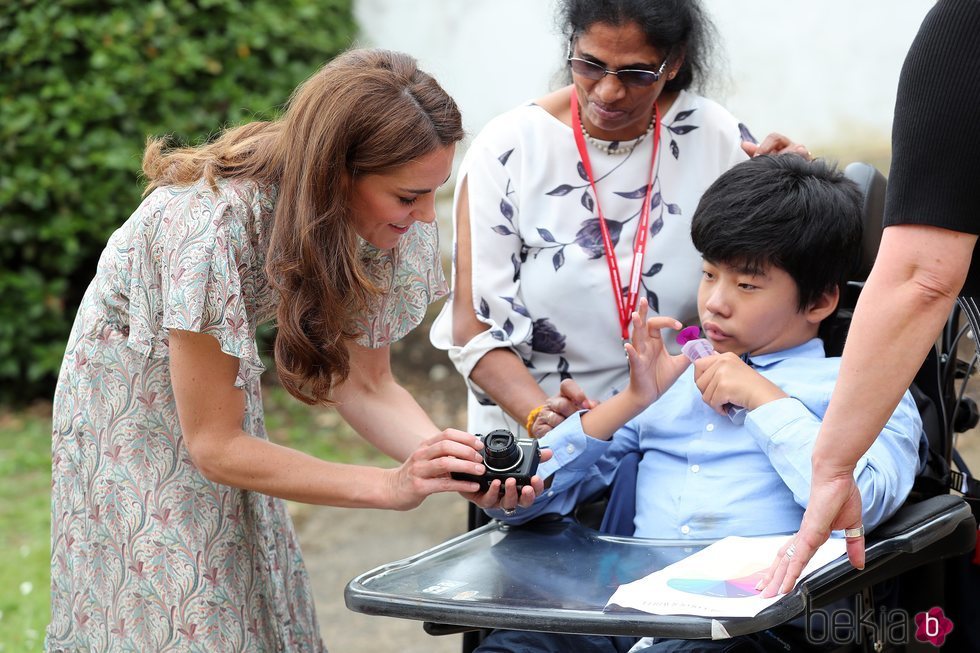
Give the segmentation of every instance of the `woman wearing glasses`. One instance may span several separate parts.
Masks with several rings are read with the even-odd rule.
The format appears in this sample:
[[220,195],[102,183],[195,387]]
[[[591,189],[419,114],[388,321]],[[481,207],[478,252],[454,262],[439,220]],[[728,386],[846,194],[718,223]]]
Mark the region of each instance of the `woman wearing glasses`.
[[561,6],[572,84],[493,119],[474,141],[461,166],[455,201],[456,253],[453,295],[432,329],[433,343],[446,350],[469,385],[469,427],[475,434],[506,425],[541,436],[576,410],[619,391],[629,378],[623,344],[637,299],[645,296],[654,311],[694,321],[700,259],[690,240],[690,219],[702,193],[721,173],[754,152],[807,151],[774,134],[756,148],[747,129],[719,105],[688,90],[705,78],[711,30],[699,4],[692,0],[565,0]]

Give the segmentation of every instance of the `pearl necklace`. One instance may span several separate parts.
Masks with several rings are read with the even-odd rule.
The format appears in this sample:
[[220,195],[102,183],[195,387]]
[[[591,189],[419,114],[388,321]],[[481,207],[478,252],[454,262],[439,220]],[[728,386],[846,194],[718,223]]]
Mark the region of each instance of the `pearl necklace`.
[[610,155],[619,155],[631,153],[644,139],[647,136],[653,132],[655,125],[655,119],[651,116],[651,120],[645,132],[632,141],[625,145],[619,145],[620,141],[604,141],[594,138],[586,129],[584,121],[580,122],[581,131],[586,140],[596,148],[605,152]]

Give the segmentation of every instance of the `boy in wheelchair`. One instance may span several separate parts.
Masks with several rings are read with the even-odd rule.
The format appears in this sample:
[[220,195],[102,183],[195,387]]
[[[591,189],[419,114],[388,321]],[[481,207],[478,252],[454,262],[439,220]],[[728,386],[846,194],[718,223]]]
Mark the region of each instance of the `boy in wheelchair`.
[[[718,354],[690,364],[685,356],[668,354],[660,330],[683,326],[671,317],[648,318],[645,301],[634,315],[632,341],[625,346],[632,372],[627,389],[589,411],[572,416],[540,441],[554,453],[537,471],[547,486],[530,507],[487,513],[509,523],[520,523],[546,513],[570,514],[579,502],[609,486],[623,456],[638,451],[634,532],[636,537],[697,540],[790,533],[798,528],[809,492],[811,452],[838,373],[839,358],[826,358],[818,332],[821,322],[835,313],[840,293],[860,255],[862,221],[860,192],[849,180],[823,162],[787,155],[751,159],[724,173],[705,193],[692,220],[692,240],[704,259],[697,304],[703,329]],[[919,414],[908,392],[855,472],[864,508],[863,522],[868,531],[889,517],[904,503],[919,469],[924,442]],[[793,625],[723,641],[642,640],[638,643],[612,637],[493,631],[477,651],[611,651],[734,651],[797,650],[806,641],[802,630]],[[736,424],[726,414],[730,404],[749,410],[743,424]],[[502,505],[517,504],[512,487]]]

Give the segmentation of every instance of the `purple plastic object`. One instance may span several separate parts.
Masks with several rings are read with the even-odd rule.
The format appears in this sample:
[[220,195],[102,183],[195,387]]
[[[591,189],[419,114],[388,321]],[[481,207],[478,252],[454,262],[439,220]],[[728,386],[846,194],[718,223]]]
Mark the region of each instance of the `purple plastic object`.
[[[700,327],[692,325],[684,328],[678,334],[676,338],[677,343],[682,346],[682,353],[692,361],[715,354],[713,346],[709,340],[700,338]],[[744,407],[728,403],[723,406],[732,422],[737,425],[743,425],[747,411]]]
[[676,337],[676,343],[682,347],[682,353],[692,361],[714,354],[714,349],[710,341],[700,337],[700,328],[695,325],[683,328]]
[[715,351],[710,341],[702,338],[696,338],[687,342],[682,345],[682,353],[693,361],[715,354]]
[[676,341],[678,345],[682,346],[688,342],[696,339],[700,337],[700,327],[693,325],[683,328],[676,337]]

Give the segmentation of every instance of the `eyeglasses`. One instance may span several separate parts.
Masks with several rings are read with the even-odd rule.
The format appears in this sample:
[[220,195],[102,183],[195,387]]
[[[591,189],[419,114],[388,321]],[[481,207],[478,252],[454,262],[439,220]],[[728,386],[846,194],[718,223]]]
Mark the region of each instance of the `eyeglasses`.
[[657,82],[664,71],[668,62],[666,58],[658,70],[628,69],[610,70],[599,64],[585,59],[569,56],[567,60],[571,68],[572,72],[588,79],[597,81],[602,79],[605,75],[610,74],[617,76],[621,83],[627,86],[636,87],[642,87],[649,86]]

